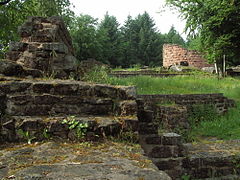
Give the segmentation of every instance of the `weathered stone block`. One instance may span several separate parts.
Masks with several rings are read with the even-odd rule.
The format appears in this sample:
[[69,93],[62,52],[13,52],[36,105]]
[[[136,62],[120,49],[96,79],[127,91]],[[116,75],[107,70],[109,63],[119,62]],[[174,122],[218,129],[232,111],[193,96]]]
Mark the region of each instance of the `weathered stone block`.
[[226,164],[225,167],[219,168],[217,168],[213,167],[212,172],[212,177],[219,177],[223,176],[232,175],[236,174],[236,175],[240,173],[235,170],[240,168],[236,168],[236,169],[232,167],[228,167]]
[[39,133],[39,130],[43,130],[44,128],[44,123],[39,120],[33,119],[26,119],[24,120],[22,121],[24,122],[19,123],[17,127],[15,128],[19,129],[22,129],[24,131],[38,131]]
[[18,81],[13,82],[15,81],[9,81],[4,82],[1,82],[0,85],[0,91],[1,91],[6,94],[19,93],[27,92],[30,87],[32,83],[31,83],[27,81],[17,82]]
[[162,143],[162,136],[156,135],[154,136],[146,137],[145,142],[148,144],[152,144],[161,145]]
[[139,128],[138,130],[139,134],[157,134],[158,130],[158,128],[155,124],[145,123],[139,123]]
[[196,178],[200,178],[198,179],[203,178],[203,179],[205,178],[214,177],[212,176],[213,172],[212,174],[212,169],[210,168],[206,168],[206,167],[204,168],[192,169],[190,173],[192,176],[192,177]]
[[18,64],[13,61],[1,60],[0,63],[0,74],[2,74],[8,76],[21,76],[24,72],[23,68],[22,66]]
[[177,169],[181,169],[182,162],[182,158],[155,158],[151,160],[155,163],[154,164],[160,169],[158,170],[168,170]]
[[166,158],[175,157],[179,157],[179,148],[176,146],[165,146],[161,145],[159,146],[155,146],[149,154],[150,157],[155,158]]
[[30,103],[34,104],[32,103],[34,103],[34,97],[30,95],[8,95],[7,98],[7,104],[8,108],[12,109],[11,108],[11,106],[18,105],[26,105]]
[[154,120],[154,112],[150,110],[144,110],[140,109],[139,111],[138,109],[137,115],[140,122],[153,122]]
[[45,115],[49,115],[50,112],[51,114],[51,105],[37,105],[33,104],[21,105],[16,105],[10,104],[12,103],[8,101],[7,104],[6,112],[8,115],[25,116],[33,116],[40,115],[38,116]]
[[137,112],[137,105],[135,100],[124,100],[126,101],[121,101],[117,104],[118,108],[118,114],[122,116],[135,115]]
[[61,101],[61,97],[52,95],[45,94],[43,95],[39,95],[33,96],[34,100],[33,103],[36,104],[51,105],[56,103],[60,103]]
[[48,125],[48,130],[51,134],[52,133],[60,132],[58,133],[62,132],[64,135],[64,132],[68,132],[69,130],[67,125],[62,123],[62,121],[58,120],[51,120],[50,122],[46,122]]
[[183,174],[183,170],[181,169],[173,169],[169,170],[164,171],[173,179],[179,179]]
[[162,144],[165,145],[181,145],[182,143],[182,139],[181,135],[174,133],[165,133],[163,134],[162,135]]

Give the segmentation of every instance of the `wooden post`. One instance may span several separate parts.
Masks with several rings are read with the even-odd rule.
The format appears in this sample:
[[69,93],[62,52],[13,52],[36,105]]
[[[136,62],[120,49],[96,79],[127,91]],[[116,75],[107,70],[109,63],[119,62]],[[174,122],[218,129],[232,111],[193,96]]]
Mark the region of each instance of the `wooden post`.
[[223,77],[227,76],[226,75],[226,55],[224,53],[223,58]]
[[218,72],[217,63],[215,61],[214,65],[215,69],[215,73],[218,74]]

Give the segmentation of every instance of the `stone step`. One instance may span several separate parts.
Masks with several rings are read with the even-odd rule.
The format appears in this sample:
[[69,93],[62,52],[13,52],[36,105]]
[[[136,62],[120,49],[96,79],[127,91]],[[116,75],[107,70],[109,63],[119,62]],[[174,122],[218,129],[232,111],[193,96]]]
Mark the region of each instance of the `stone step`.
[[10,115],[25,116],[31,116],[56,115],[60,114],[65,115],[108,115],[113,112],[114,102],[109,98],[82,97],[80,96],[64,96],[47,94],[39,95],[34,95],[31,94],[27,95],[7,95],[6,100],[6,114]]
[[[137,131],[138,120],[135,116],[129,117],[99,116],[9,116],[7,121],[3,122],[3,136],[5,133],[5,137],[9,141],[14,141],[20,139],[24,137],[19,137],[19,130],[24,132],[28,132],[37,139],[42,140],[45,138],[46,133],[51,137],[67,139],[75,140],[77,138],[76,135],[78,129],[83,131],[87,130],[86,135],[91,138],[94,138],[98,136],[104,136],[113,135],[113,136],[118,134],[122,131]],[[87,127],[83,128],[80,127],[82,125],[87,125]],[[71,125],[75,125],[77,127],[71,128]],[[77,128],[78,124],[80,128]]]
[[114,99],[123,100],[134,100],[136,97],[136,92],[135,87],[125,86],[115,86],[100,84],[92,84],[80,81],[66,80],[32,80],[10,79],[1,79],[0,75],[0,80],[1,82],[0,87],[0,91],[6,94],[41,94],[39,95],[46,94],[56,95],[69,96],[74,96],[91,97],[106,98],[106,97]]

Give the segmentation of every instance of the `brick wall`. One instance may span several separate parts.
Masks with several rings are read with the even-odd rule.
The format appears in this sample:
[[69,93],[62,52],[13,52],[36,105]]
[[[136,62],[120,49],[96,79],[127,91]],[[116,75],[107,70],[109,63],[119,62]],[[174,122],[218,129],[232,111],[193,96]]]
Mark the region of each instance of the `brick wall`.
[[164,67],[168,67],[175,64],[178,65],[183,61],[187,61],[190,67],[191,66],[199,68],[213,66],[208,64],[207,64],[206,60],[202,57],[200,53],[194,50],[189,50],[181,47],[181,46],[174,44],[164,44],[163,49],[163,65]]

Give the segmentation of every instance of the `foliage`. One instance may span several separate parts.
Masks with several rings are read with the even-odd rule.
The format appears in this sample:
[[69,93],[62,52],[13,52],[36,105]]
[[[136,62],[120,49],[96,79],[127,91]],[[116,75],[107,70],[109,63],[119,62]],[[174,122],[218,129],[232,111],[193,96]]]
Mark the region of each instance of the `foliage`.
[[123,78],[109,78],[107,81],[114,85],[127,85],[136,86],[138,94],[189,94],[194,93],[192,94],[203,93],[222,93],[226,96],[234,99],[240,101],[240,80],[233,78],[228,78],[220,80],[214,76],[207,76],[198,75],[194,76],[181,76],[161,78],[146,76],[142,76]]
[[199,104],[195,104],[197,105],[193,105],[191,110],[189,114],[188,121],[189,119],[190,126],[197,126],[200,122],[205,121],[213,121],[217,119],[218,119],[219,115],[218,115],[216,110],[214,106],[213,105]]
[[73,38],[73,43],[76,50],[76,54],[79,61],[88,59],[89,58],[93,58],[104,63],[109,64],[114,67],[130,67],[135,64],[153,66],[162,64],[162,48],[164,43],[172,43],[179,44],[184,46],[184,41],[176,30],[172,27],[168,34],[162,34],[156,30],[154,21],[147,12],[138,15],[135,19],[129,16],[122,27],[120,27],[116,17],[109,15],[107,12],[103,20],[99,23],[92,17],[88,15],[80,15],[79,17],[75,17],[70,27],[70,31]]
[[193,37],[197,35],[200,39],[199,48],[206,56],[210,62],[220,62],[224,54],[226,54],[229,61],[231,61],[227,63],[239,63],[240,53],[239,49],[240,43],[238,40],[240,35],[239,29],[240,17],[240,2],[236,0],[197,0],[167,0],[167,5],[174,7],[181,13],[183,18],[186,19],[186,28],[189,32],[189,34]]
[[50,135],[48,129],[46,128],[44,128],[43,133],[43,137],[46,139],[50,139]]
[[78,60],[85,60],[89,58],[91,58],[98,59],[101,55],[101,47],[99,33],[98,33],[96,28],[97,24],[97,19],[95,19],[88,15],[81,15],[79,16],[74,18],[71,25],[70,33],[72,37],[73,41],[74,48],[76,49],[76,56]]
[[167,34],[161,35],[162,40],[163,38],[164,43],[173,44],[177,44],[183,46],[181,47],[186,47],[186,44],[184,40],[179,33],[178,33],[174,27],[175,26],[172,26]]
[[124,44],[123,49],[125,57],[124,58],[124,62],[129,63],[124,66],[128,66],[134,64],[150,65],[150,63],[155,64],[159,64],[161,63],[162,49],[163,42],[161,40],[159,34],[155,28],[155,24],[153,20],[146,11],[142,15],[138,15],[134,20],[130,15],[122,28],[123,40]]
[[239,139],[240,137],[240,122],[239,118],[240,112],[239,104],[240,106],[239,102],[237,108],[230,109],[230,111],[226,114],[223,116],[219,116],[219,117],[212,120],[201,121],[198,126],[195,126],[191,132],[191,136],[196,137],[203,136],[216,137],[220,139],[227,139],[225,140],[232,139]]
[[68,117],[62,121],[62,124],[66,124],[68,125],[70,130],[74,130],[72,129],[76,130],[76,136],[80,139],[84,138],[86,134],[88,126],[88,123],[81,123],[81,122],[76,120],[75,117],[76,116],[70,116]]
[[105,35],[105,39],[102,39],[101,43],[102,45],[102,56],[104,59],[104,61],[114,66],[118,66],[122,64],[120,63],[121,49],[120,45],[121,46],[120,42],[121,36],[119,28],[119,24],[115,16],[111,16],[107,13],[106,13],[98,28],[99,34]]
[[[219,120],[220,116],[217,112],[215,107],[213,105],[201,104],[197,104],[192,106],[190,111],[189,112],[188,117],[188,121],[190,125],[191,131],[187,131],[184,135],[187,141],[191,141],[196,140],[197,136],[198,133],[195,133],[196,130],[200,127],[203,122],[208,122],[210,123]],[[205,135],[204,133],[200,135]]]
[[181,180],[190,180],[191,178],[191,176],[187,174],[185,174],[181,176]]
[[81,80],[89,82],[102,83],[107,83],[107,84],[111,82],[111,78],[108,75],[108,71],[107,67],[103,66],[96,66],[89,71],[90,72],[85,73],[83,77],[81,77]]
[[138,143],[138,141],[139,139],[137,134],[135,133],[130,129],[123,131],[122,129],[117,137],[117,139],[114,139],[120,142],[123,142],[133,144]]
[[16,132],[21,136],[26,140],[27,140],[27,143],[30,144],[32,143],[32,139],[33,140],[37,137],[32,136],[29,131],[24,131],[21,129],[20,129]]

